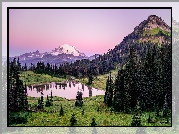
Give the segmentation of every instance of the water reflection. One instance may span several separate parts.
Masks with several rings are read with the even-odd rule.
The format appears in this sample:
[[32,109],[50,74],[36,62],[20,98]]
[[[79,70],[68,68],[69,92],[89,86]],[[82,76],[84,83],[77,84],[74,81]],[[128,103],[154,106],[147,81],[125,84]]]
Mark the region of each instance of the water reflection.
[[104,95],[105,93],[105,91],[96,89],[91,87],[88,87],[83,84],[72,81],[68,81],[67,83],[52,83],[40,85],[27,86],[27,88],[28,96],[35,97],[39,97],[41,96],[41,92],[43,92],[43,96],[47,97],[46,96],[51,94],[51,89],[52,91],[53,96],[57,96],[62,97],[69,99],[76,99],[77,91],[81,91],[83,95],[83,97],[87,97],[99,95]]
[[89,97],[92,96],[92,88],[90,87],[88,87],[89,93]]

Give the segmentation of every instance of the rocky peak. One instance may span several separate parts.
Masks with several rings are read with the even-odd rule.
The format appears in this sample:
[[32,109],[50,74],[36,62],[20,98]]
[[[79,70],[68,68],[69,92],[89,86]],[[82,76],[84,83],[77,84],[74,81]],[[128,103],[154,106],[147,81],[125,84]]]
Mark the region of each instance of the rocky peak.
[[147,20],[145,20],[138,25],[140,26],[135,27],[134,30],[135,32],[139,32],[149,30],[156,28],[159,28],[166,31],[171,32],[171,28],[161,19],[162,18],[155,15],[151,15],[149,16],[148,16]]
[[38,53],[36,54],[40,53],[38,50],[35,52],[33,53]]

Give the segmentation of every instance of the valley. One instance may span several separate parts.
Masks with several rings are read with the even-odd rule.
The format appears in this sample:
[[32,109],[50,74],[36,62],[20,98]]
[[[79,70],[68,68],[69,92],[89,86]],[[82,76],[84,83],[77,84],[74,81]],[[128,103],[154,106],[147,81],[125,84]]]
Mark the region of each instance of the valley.
[[[135,28],[133,32],[124,37],[123,41],[107,52],[103,54],[98,54],[88,57],[79,51],[76,47],[65,44],[56,48],[50,52],[42,53],[38,51],[10,58],[9,67],[8,85],[9,95],[10,126],[135,126],[171,126],[171,117],[172,113],[171,109],[172,81],[172,74],[171,35],[171,28],[162,19],[155,15],[150,15],[147,19],[143,21]],[[84,89],[80,91],[77,89]]]

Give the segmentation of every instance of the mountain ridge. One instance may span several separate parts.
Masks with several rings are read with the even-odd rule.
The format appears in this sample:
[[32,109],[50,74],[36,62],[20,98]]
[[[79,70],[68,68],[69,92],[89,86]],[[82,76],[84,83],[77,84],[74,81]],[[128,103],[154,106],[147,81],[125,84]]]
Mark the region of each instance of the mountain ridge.
[[31,64],[31,63],[36,64],[38,60],[39,61],[47,63],[48,62],[52,64],[62,64],[66,62],[75,62],[77,60],[85,59],[89,59],[91,60],[95,58],[94,55],[90,56],[86,56],[85,54],[80,52],[75,46],[71,46],[67,44],[64,44],[55,48],[49,52],[40,53],[39,50],[34,51],[36,52],[31,52],[19,55],[19,56],[10,57],[11,62],[13,59],[14,58],[19,58],[19,61],[23,64],[27,63],[27,66]]
[[[155,15],[151,15],[149,16],[148,16],[147,20],[142,21],[139,25],[134,28],[134,32],[133,30],[128,36],[124,37],[122,42],[115,46],[114,49],[110,49],[106,54],[111,53],[115,55],[120,55],[120,57],[124,57],[127,55],[128,51],[128,45],[126,44],[130,44],[132,42],[138,43],[142,42],[146,42],[150,41],[161,44],[166,41],[171,42],[170,33],[171,35],[171,27],[170,27],[159,17]],[[28,61],[32,62],[34,60],[32,54],[37,55],[36,60],[42,61],[46,63],[48,63],[46,62],[52,63],[52,61],[56,64],[62,64],[66,62],[74,62],[77,60],[88,59],[92,60],[102,56],[103,55],[92,56],[88,57],[83,53],[80,52],[76,47],[68,45],[69,44],[64,44],[60,46],[59,46],[50,52],[40,53],[37,49],[37,51],[26,55],[31,57],[25,57],[31,59]],[[21,58],[20,61],[26,61]],[[103,56],[104,58],[105,56],[105,52]],[[17,55],[16,59],[18,57]]]

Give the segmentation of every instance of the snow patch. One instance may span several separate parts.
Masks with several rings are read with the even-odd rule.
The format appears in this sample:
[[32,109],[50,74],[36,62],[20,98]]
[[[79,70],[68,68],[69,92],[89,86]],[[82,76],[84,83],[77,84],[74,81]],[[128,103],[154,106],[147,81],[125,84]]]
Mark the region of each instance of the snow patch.
[[41,58],[45,55],[43,54],[42,54]]
[[54,55],[58,56],[57,55],[61,53],[58,52],[53,52],[50,54]]

